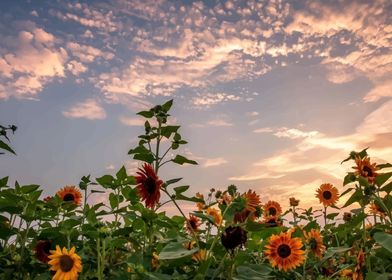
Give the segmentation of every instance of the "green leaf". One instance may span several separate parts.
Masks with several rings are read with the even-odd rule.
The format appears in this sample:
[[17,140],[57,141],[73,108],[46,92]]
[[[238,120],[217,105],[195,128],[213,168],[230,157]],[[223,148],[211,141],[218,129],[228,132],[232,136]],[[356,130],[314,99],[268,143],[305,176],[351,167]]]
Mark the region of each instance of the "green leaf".
[[344,186],[355,181],[356,179],[356,177],[353,172],[349,172],[344,178],[343,186]]
[[172,133],[176,133],[177,131],[180,127],[181,126],[166,126],[161,128],[161,135],[167,138],[169,138],[170,137]]
[[142,112],[138,112],[137,114],[142,116],[146,118],[152,118],[154,116],[154,112],[152,111],[140,111]]
[[31,184],[33,185],[26,185],[21,187],[21,191],[24,195],[25,194],[33,192],[39,188],[39,185],[35,185]]
[[388,275],[384,274],[380,274],[375,272],[370,271],[372,272],[367,273],[366,278],[366,280],[388,280]]
[[359,202],[363,197],[363,195],[361,189],[357,189],[352,195],[346,202],[344,206],[342,207],[344,208],[356,202]]
[[66,229],[70,229],[80,224],[80,221],[76,219],[69,219],[60,223],[60,227],[62,227]]
[[102,186],[106,188],[112,186],[114,182],[114,180],[113,176],[109,175],[105,175],[96,179],[98,183]]
[[140,145],[138,146],[134,149],[130,149],[128,152],[128,154],[149,154],[151,153],[150,150],[148,150],[144,145]]
[[172,179],[165,182],[166,185],[168,186],[168,185],[176,183],[180,181],[181,180],[183,179],[181,178],[174,178],[176,179]]
[[392,182],[389,183],[383,187],[382,186],[381,191],[383,191],[389,193],[392,191]]
[[162,109],[167,113],[170,109],[171,108],[173,103],[173,99],[172,99],[168,101],[162,105]]
[[180,155],[175,155],[177,156],[173,159],[171,160],[175,163],[182,165],[185,163],[196,165],[199,164],[196,161],[190,160],[185,157]]
[[1,140],[0,141],[0,149],[6,150],[7,151],[15,155],[16,155],[15,151],[7,144]]
[[117,179],[119,180],[123,180],[127,178],[127,175],[126,170],[124,166],[122,166],[118,172],[116,174]]
[[380,169],[387,168],[391,168],[392,166],[392,164],[388,163],[384,164],[380,164],[376,166]]
[[174,242],[167,244],[162,250],[159,255],[159,259],[162,260],[170,260],[177,259],[192,255],[193,254],[199,250],[199,248],[194,248],[190,250],[184,247],[183,242]]
[[133,159],[140,160],[151,164],[152,162],[153,164],[154,159],[155,159],[153,155],[151,154],[135,154],[133,157]]
[[236,268],[237,274],[233,279],[238,280],[254,280],[272,278],[273,276],[269,274],[272,272],[272,268],[269,266],[265,264],[248,264],[246,265],[241,265]]
[[0,188],[5,187],[6,187],[6,186],[8,182],[9,177],[8,176],[1,179],[0,180]]
[[341,197],[345,195],[350,192],[350,191],[354,189],[355,188],[349,188],[343,192],[340,196]]
[[109,196],[109,200],[111,208],[114,209],[118,207],[119,203],[119,201],[117,197],[114,193],[110,193]]
[[389,173],[385,173],[379,174],[377,175],[375,181],[377,186],[381,186],[392,176],[392,172],[387,172]]
[[392,235],[384,232],[378,232],[374,234],[374,237],[375,241],[379,243],[379,244],[390,252],[392,252]]
[[337,216],[340,214],[338,213],[331,213],[327,215],[327,219],[332,220]]
[[182,193],[188,190],[190,186],[189,185],[185,185],[183,186],[175,187],[174,190],[176,194],[177,195]]
[[336,254],[338,254],[346,252],[352,248],[349,247],[329,247],[326,252],[323,258],[323,262],[324,261],[330,258]]
[[362,186],[368,187],[369,186],[369,182],[368,181],[365,177],[359,176],[358,179],[359,184]]

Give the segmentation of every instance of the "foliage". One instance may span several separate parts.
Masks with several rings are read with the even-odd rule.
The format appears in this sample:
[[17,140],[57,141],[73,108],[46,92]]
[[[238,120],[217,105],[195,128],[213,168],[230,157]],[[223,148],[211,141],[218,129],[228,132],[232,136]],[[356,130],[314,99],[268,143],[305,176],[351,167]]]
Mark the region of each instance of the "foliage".
[[[134,159],[146,163],[133,176],[122,166],[115,175],[104,175],[93,180],[90,176],[83,176],[79,184],[79,189],[64,188],[52,197],[42,198],[42,189],[37,185],[21,185],[17,182],[11,187],[7,177],[0,179],[0,279],[50,279],[54,274],[40,252],[42,242],[49,242],[53,251],[57,245],[68,249],[77,248],[73,256],[80,257],[83,268],[78,279],[389,279],[392,275],[392,201],[391,164],[371,164],[366,149],[360,152],[352,152],[346,160],[355,162],[356,166],[343,180],[344,190],[339,199],[346,199],[344,207],[351,207],[349,211],[326,203],[323,209],[301,209],[297,199],[291,197],[289,209],[282,213],[278,202],[262,203],[259,195],[253,191],[241,193],[236,186],[230,185],[224,190],[211,189],[208,194],[189,194],[190,186],[180,185],[181,177],[163,181],[159,176],[159,171],[165,164],[198,164],[180,153],[181,147],[187,143],[180,134],[180,126],[168,124],[172,104],[171,100],[163,104],[137,114],[145,118],[144,134],[140,135],[138,145],[127,153]],[[95,194],[108,195],[107,203],[87,203],[87,198]],[[170,217],[161,209],[165,205],[170,203],[177,208],[179,214]],[[182,208],[183,202],[194,204],[194,210],[187,216]],[[331,197],[326,190],[319,190],[318,197],[325,202]],[[327,212],[331,209],[347,211],[342,220],[337,212]],[[291,258],[292,268],[282,261],[287,255]],[[2,136],[6,137],[5,131],[12,128],[1,127]],[[297,254],[305,257],[293,257],[294,247]],[[84,198],[80,204],[76,198],[80,195]],[[359,209],[352,209],[352,205],[359,205]],[[13,152],[7,145],[6,150]],[[46,249],[47,257],[51,253]]]

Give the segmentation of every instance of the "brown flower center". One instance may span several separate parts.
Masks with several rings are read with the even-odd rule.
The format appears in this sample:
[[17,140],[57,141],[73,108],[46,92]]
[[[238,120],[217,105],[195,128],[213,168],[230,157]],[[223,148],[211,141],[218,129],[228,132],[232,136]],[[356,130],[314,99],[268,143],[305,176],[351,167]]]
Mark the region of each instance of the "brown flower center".
[[368,166],[364,166],[363,169],[364,172],[366,172],[366,175],[364,176],[372,177],[373,175],[373,170]]
[[271,207],[268,209],[269,215],[275,216],[277,212],[276,208],[272,207]]
[[156,184],[155,180],[151,177],[147,177],[147,178],[144,184],[145,187],[147,192],[150,194],[153,194],[154,193],[156,188]]
[[197,229],[197,225],[195,221],[194,220],[190,220],[189,223],[192,229],[195,229],[193,230]]
[[291,250],[290,246],[289,246],[286,244],[281,244],[278,248],[277,250],[278,254],[281,258],[286,258],[290,256],[291,254]]
[[332,193],[329,191],[324,191],[323,194],[323,198],[327,200],[331,199],[332,197]]
[[69,193],[68,192],[65,196],[64,194],[63,201],[73,201],[75,200],[75,196],[73,194]]
[[310,242],[309,240],[310,248],[313,250],[317,249],[317,240],[315,238],[311,238]]
[[46,240],[43,246],[42,250],[46,255],[50,255],[51,253],[50,254],[51,246],[51,242],[47,241]]
[[74,260],[68,255],[63,255],[60,257],[59,264],[60,262],[60,267],[63,272],[68,272],[72,269],[74,264]]

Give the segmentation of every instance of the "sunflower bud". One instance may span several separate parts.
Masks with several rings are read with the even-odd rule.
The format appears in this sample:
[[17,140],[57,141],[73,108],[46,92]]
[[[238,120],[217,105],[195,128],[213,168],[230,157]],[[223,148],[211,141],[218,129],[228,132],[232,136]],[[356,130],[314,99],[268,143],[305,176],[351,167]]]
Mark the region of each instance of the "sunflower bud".
[[247,239],[247,231],[246,231],[239,226],[234,227],[230,226],[229,227],[225,229],[221,236],[221,241],[223,246],[228,250],[234,250],[237,246],[242,246],[246,243]]

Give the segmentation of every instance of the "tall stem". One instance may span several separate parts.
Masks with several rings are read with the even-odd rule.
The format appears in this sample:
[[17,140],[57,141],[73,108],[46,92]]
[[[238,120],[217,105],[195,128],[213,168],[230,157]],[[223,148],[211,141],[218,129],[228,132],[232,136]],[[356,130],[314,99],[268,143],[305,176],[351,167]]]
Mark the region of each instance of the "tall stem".
[[324,229],[327,225],[327,206],[324,206],[323,217],[324,215]]

